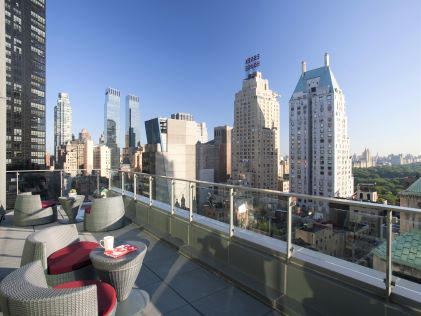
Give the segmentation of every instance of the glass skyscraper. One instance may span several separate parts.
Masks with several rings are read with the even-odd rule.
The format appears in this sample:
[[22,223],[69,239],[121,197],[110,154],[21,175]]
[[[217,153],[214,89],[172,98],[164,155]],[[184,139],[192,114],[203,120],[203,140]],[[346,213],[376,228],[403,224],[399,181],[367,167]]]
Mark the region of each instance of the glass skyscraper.
[[55,152],[54,155],[57,162],[57,155],[58,147],[67,143],[67,142],[72,140],[72,109],[70,105],[69,97],[68,93],[60,92],[58,95],[57,104],[54,109],[54,148]]
[[46,60],[45,56],[46,46],[45,41],[46,35],[45,0],[18,1],[5,0],[6,63],[6,87],[7,109],[6,144],[6,163],[8,169],[33,169],[45,167],[45,94]]
[[126,147],[133,148],[140,144],[140,118],[139,97],[132,95],[126,95],[126,134],[127,142]]
[[120,91],[116,89],[111,88],[107,88],[105,92],[104,117],[104,136],[106,145],[110,147],[111,153],[111,169],[119,168],[120,164],[120,152],[119,139],[120,117]]

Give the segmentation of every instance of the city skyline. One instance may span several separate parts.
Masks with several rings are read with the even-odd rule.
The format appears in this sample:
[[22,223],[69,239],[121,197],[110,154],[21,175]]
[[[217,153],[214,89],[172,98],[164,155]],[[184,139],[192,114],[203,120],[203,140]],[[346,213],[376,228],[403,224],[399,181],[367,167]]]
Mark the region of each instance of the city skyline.
[[[101,122],[91,119],[101,115],[102,92],[105,87],[112,86],[120,90],[123,95],[133,93],[142,99],[141,116],[141,143],[145,143],[144,121],[157,116],[166,116],[174,112],[190,112],[197,121],[205,121],[209,129],[221,125],[233,125],[233,95],[239,88],[239,80],[244,78],[243,62],[249,56],[259,52],[262,57],[262,70],[274,90],[281,94],[280,103],[281,155],[288,155],[288,102],[300,73],[300,62],[305,59],[310,69],[320,64],[323,53],[330,52],[332,67],[347,98],[351,153],[361,153],[366,146],[375,154],[421,154],[421,135],[417,121],[420,116],[420,49],[419,12],[413,7],[421,5],[415,1],[404,7],[388,2],[341,4],[321,3],[311,14],[331,14],[331,19],[326,19],[309,29],[287,16],[287,12],[303,15],[301,20],[310,19],[306,4],[284,4],[271,2],[256,8],[254,13],[258,18],[240,26],[230,22],[248,19],[251,13],[245,8],[232,4],[215,3],[189,6],[188,10],[181,10],[188,5],[183,1],[176,4],[148,3],[141,5],[128,2],[124,17],[130,22],[107,26],[105,17],[113,13],[112,7],[98,6],[95,2],[86,4],[88,10],[77,11],[77,2],[69,4],[50,3],[47,7],[47,48],[49,52],[47,60],[48,83],[47,88],[47,150],[52,153],[52,109],[56,92],[66,90],[72,96],[74,111],[74,133],[84,127],[89,128],[95,141],[102,132]],[[55,12],[64,8],[75,13],[81,25],[74,29],[59,19]],[[54,50],[64,39],[73,45],[76,58],[68,58],[66,52],[60,55]],[[102,49],[106,34],[114,36],[117,44],[107,51]],[[95,7],[102,7],[92,20],[83,18]],[[129,37],[137,49],[128,50],[121,49]],[[79,75],[62,78],[63,69]],[[211,18],[221,12],[220,21],[217,26]],[[162,30],[154,30],[155,23],[161,24]],[[231,26],[226,33],[221,33],[229,22]],[[150,16],[144,19],[142,10],[148,11]],[[361,22],[358,26],[353,22],[357,16]],[[143,23],[151,23],[150,27],[143,29]],[[121,20],[124,16],[118,12],[116,19]],[[396,24],[385,23],[390,20],[398,20]],[[301,43],[304,33],[309,38]],[[406,131],[406,126],[411,126],[411,133]],[[185,45],[192,40],[196,45]],[[395,111],[404,106],[406,111]],[[402,76],[406,80],[394,80]],[[198,30],[191,30],[193,24]],[[271,32],[264,34],[269,27]],[[135,31],[127,32],[131,27]]]

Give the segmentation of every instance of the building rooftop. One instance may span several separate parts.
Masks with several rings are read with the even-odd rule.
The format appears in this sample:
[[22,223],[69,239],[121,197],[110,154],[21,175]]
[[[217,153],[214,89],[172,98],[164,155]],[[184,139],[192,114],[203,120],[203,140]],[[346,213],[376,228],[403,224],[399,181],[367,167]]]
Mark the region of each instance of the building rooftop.
[[[117,239],[142,241],[149,247],[135,286],[147,291],[151,299],[144,315],[227,315],[282,315],[218,275],[212,272],[199,263],[184,256],[168,243],[157,238],[135,224],[131,224],[121,229],[111,232]],[[0,281],[9,273],[20,266],[20,261],[25,239],[32,232],[60,223],[55,223],[45,225],[24,227],[16,227],[12,225],[13,213],[7,213],[5,221],[1,222],[0,229]],[[78,227],[81,241],[98,241],[110,233],[94,233],[83,232],[83,225],[79,222]],[[60,217],[65,217],[60,211]]]
[[307,80],[316,78],[320,77],[319,87],[330,87],[330,92],[334,89],[340,89],[340,88],[329,66],[325,66],[318,68],[307,71],[302,74],[296,86],[294,93],[307,91],[306,84]]
[[[418,269],[421,269],[421,230],[414,230],[399,236],[393,241],[392,248],[392,262]],[[373,253],[384,260],[386,257],[386,243],[382,243],[381,245],[376,248]]]
[[405,190],[399,193],[400,195],[413,196],[420,196],[421,198],[421,177],[420,177]]

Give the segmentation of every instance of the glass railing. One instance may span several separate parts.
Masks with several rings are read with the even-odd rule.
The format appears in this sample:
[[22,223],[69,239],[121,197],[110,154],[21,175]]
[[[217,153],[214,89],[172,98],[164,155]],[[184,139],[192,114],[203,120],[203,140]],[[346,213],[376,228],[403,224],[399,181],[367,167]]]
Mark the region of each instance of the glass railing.
[[84,195],[88,200],[95,196],[103,189],[109,187],[109,179],[100,175],[100,170],[93,170],[79,169],[74,172],[68,173],[63,170],[29,170],[7,171],[6,184],[7,196],[6,203],[7,209],[13,209],[17,194],[25,192],[30,192],[41,195],[41,200],[56,200],[61,196],[67,195],[70,190],[75,190],[77,194]]
[[392,286],[392,275],[419,283],[421,283],[421,210],[417,209],[382,204],[316,196],[312,196],[208,182],[182,179],[138,173],[126,174],[119,171],[115,181],[111,181],[112,187],[119,190],[132,192],[135,196],[142,197],[152,205],[179,212],[187,214],[193,222],[205,217],[224,224],[223,229],[230,235],[241,236],[245,233],[286,242],[288,258],[298,249],[310,249],[309,254],[319,258],[334,257],[355,264],[386,273],[385,289],[388,294]]
[[350,200],[305,195],[193,180],[189,180],[124,171],[109,171],[109,178],[100,176],[99,170],[90,171],[79,170],[71,175],[62,170],[44,171],[7,171],[7,209],[13,209],[16,194],[29,191],[40,195],[43,200],[56,199],[74,189],[89,199],[101,192],[103,188],[113,189],[175,214],[183,216],[190,221],[212,226],[231,236],[242,238],[250,237],[257,242],[275,244],[286,243],[287,259],[305,249],[307,254],[321,260],[327,260],[332,257],[344,260],[337,264],[343,265],[348,262],[351,268],[358,265],[385,273],[385,290],[389,294],[392,287],[392,275],[421,284],[421,210],[419,209]]

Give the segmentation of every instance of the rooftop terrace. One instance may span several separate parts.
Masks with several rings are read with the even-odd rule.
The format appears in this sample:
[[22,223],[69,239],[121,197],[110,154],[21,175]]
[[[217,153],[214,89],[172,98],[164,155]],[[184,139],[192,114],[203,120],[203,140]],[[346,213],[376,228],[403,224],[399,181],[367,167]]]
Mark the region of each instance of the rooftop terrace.
[[[237,315],[275,315],[280,313],[290,315],[354,315],[358,314],[381,315],[421,315],[421,269],[417,266],[410,270],[394,261],[397,237],[406,231],[399,231],[399,222],[408,221],[415,227],[421,226],[421,211],[417,209],[356,201],[287,193],[229,185],[127,172],[113,171],[111,177],[105,181],[109,196],[123,195],[125,215],[132,222],[121,230],[101,234],[84,232],[81,223],[78,228],[82,240],[99,240],[105,235],[113,234],[119,239],[143,240],[149,248],[136,285],[150,293],[152,300],[146,315]],[[88,176],[93,183],[87,182],[88,178],[65,175],[60,171],[42,172],[36,177],[29,172],[18,174],[9,171],[8,202],[17,192],[34,191],[49,198],[58,198],[54,194],[65,194],[74,186],[86,196],[92,195],[92,191],[104,186],[104,178]],[[10,224],[13,213],[9,212],[0,227],[0,279],[20,264],[20,258],[25,237],[32,231],[41,229],[46,226],[38,226],[27,229],[14,227]],[[313,206],[329,203],[331,213],[328,220],[338,229],[301,242],[295,233],[309,224],[318,226],[321,222],[295,206],[294,199],[312,199]],[[225,212],[224,217],[205,212],[205,206],[211,202],[220,203]],[[376,257],[376,249],[384,249],[385,255]],[[41,177],[45,183],[42,189],[36,185]],[[368,229],[355,230],[362,225]]]
[[[177,249],[166,242],[161,240],[137,225],[132,223],[127,226],[111,233],[117,238],[121,240],[136,240],[144,242],[148,247],[148,251],[136,282],[135,286],[145,290],[149,293],[151,300],[144,315],[216,315],[281,315],[279,313],[242,290],[213,271],[207,269],[197,261],[190,259],[179,253]],[[19,267],[25,238],[32,232],[53,225],[61,225],[55,223],[24,228],[12,226],[13,211],[6,215],[6,220],[0,224],[0,280],[13,270]],[[78,223],[81,241],[98,241],[110,233],[91,233],[83,232],[83,223]],[[58,217],[65,218],[65,214],[61,210]]]

